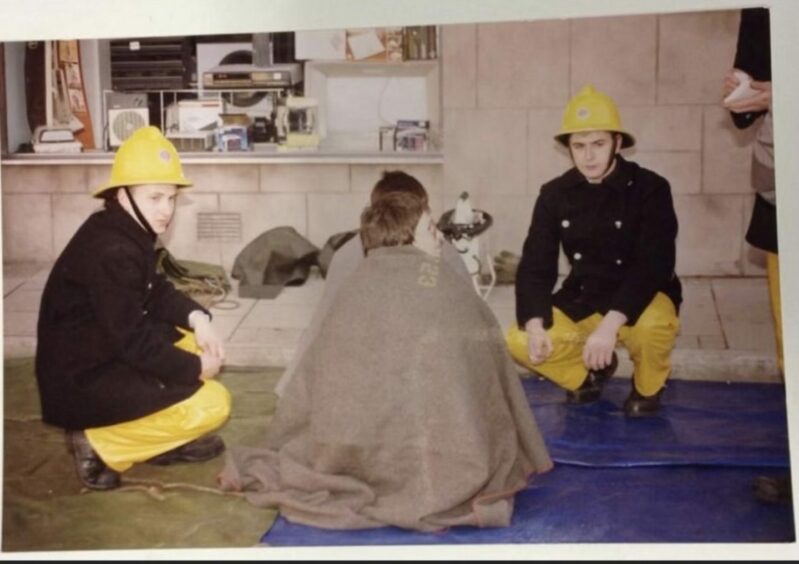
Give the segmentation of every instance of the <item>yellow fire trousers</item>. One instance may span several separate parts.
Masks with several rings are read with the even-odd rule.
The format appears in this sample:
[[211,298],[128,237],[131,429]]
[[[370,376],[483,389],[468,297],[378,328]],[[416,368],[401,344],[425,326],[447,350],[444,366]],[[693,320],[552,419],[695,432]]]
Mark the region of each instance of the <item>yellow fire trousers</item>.
[[771,309],[774,326],[774,330],[776,341],[778,363],[780,374],[784,377],[783,343],[782,330],[781,303],[779,272],[779,259],[776,253],[767,252],[767,277]]
[[[634,386],[642,396],[653,396],[663,387],[671,370],[671,354],[680,325],[673,302],[663,293],[658,292],[633,326],[623,326],[619,331],[618,340],[628,351],[634,366]],[[559,309],[553,307],[553,325],[547,331],[552,341],[552,353],[544,362],[534,365],[529,360],[527,333],[515,325],[509,329],[506,335],[506,342],[513,359],[519,364],[544,376],[565,389],[574,391],[581,386],[589,372],[582,360],[583,347],[589,335],[597,328],[603,317],[599,312],[576,323]]]
[[[231,407],[231,398],[227,389],[216,380],[206,380],[200,389],[187,399],[157,412],[132,421],[101,427],[86,429],[85,433],[93,448],[107,466],[118,472],[124,472],[135,464],[186,444],[219,427],[228,419]],[[184,336],[175,343],[176,347],[197,354],[201,353],[192,332],[179,329]]]

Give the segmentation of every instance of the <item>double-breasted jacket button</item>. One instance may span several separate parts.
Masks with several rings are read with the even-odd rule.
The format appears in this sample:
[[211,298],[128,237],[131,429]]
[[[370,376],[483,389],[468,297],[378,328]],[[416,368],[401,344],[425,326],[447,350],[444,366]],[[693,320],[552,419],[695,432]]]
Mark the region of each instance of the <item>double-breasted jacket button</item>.
[[617,259],[616,262],[617,265],[622,265],[623,262],[622,259]]
[[147,290],[151,290],[153,285],[152,284],[151,282],[148,282],[147,286]]
[[574,253],[573,258],[576,260],[581,260],[582,256],[583,255],[579,252],[575,252],[577,253]]
[[561,224],[563,228],[568,228],[570,225],[570,221],[567,219],[563,219],[565,220],[562,220]]
[[146,316],[148,314],[148,310],[144,309],[142,312],[142,314]]
[[627,184],[627,186],[629,186],[633,185],[633,180],[629,180]]
[[621,229],[622,225],[622,221],[620,220],[616,220],[615,223],[615,225],[617,229]]

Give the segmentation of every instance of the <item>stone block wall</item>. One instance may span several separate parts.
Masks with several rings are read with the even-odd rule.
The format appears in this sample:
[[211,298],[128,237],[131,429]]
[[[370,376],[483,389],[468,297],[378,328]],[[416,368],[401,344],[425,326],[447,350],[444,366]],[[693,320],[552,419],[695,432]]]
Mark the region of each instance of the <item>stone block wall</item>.
[[532,207],[541,185],[570,167],[569,157],[553,140],[568,100],[587,82],[611,95],[619,106],[624,127],[637,138],[637,146],[623,154],[669,179],[680,222],[677,271],[684,276],[764,275],[763,258],[743,240],[752,204],[752,190],[749,183],[751,145],[755,128],[741,131],[734,127],[727,111],[720,106],[723,75],[733,64],[739,19],[738,10],[722,11],[541,21],[451,25],[443,28],[444,198],[451,199],[463,190],[469,191],[477,205],[493,214],[496,223],[487,234],[491,249],[519,252],[531,219]]
[[[181,194],[173,223],[163,240],[169,250],[178,258],[211,262],[231,268],[236,256],[245,245],[262,233],[274,227],[290,225],[320,248],[332,234],[358,227],[361,210],[368,202],[370,191],[384,169],[402,169],[418,178],[429,191],[434,214],[443,213],[441,164],[428,165],[280,164],[212,165],[186,164],[183,171],[196,185]],[[78,227],[101,202],[90,197],[91,192],[107,180],[110,167],[106,165],[8,165],[2,167],[3,219],[3,258],[10,262],[47,262],[55,260]],[[222,212],[233,214],[240,219],[241,235],[235,240],[202,240],[198,235],[199,213]]]
[[[197,185],[185,195],[165,243],[180,258],[218,262],[230,268],[238,251],[262,232],[280,225],[291,225],[318,246],[336,232],[354,228],[373,184],[385,168],[400,168],[418,177],[430,192],[435,216],[453,207],[459,193],[469,191],[474,205],[491,213],[495,224],[486,232],[484,248],[495,253],[503,249],[520,252],[540,185],[571,166],[567,155],[554,141],[566,103],[585,83],[592,83],[618,101],[624,126],[637,137],[637,146],[624,155],[670,179],[680,223],[677,271],[682,276],[764,276],[763,257],[743,240],[754,196],[749,184],[750,155],[754,129],[738,131],[720,104],[723,75],[733,62],[739,17],[736,10],[545,21],[447,25],[442,30],[443,163],[394,166],[375,164],[186,164],[186,173]],[[5,261],[51,261],[57,256],[79,224],[98,203],[86,196],[107,178],[108,165],[6,165],[2,166],[3,252]],[[198,213],[230,211],[241,218],[241,239],[234,241],[199,241],[197,234]]]

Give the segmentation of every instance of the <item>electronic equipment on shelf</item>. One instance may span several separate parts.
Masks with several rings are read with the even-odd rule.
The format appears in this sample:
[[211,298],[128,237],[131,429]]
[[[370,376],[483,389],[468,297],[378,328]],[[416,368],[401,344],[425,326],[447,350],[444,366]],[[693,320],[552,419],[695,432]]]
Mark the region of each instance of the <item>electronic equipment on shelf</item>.
[[272,65],[268,67],[259,67],[248,64],[229,64],[218,66],[203,72],[202,81],[204,88],[289,88],[298,83],[302,80],[302,73],[300,64],[288,64]]

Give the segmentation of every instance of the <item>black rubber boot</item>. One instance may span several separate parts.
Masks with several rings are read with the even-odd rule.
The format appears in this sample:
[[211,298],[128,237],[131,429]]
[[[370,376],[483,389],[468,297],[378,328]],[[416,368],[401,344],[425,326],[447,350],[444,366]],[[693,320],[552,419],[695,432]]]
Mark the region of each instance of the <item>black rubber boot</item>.
[[590,403],[596,401],[600,398],[604,384],[613,376],[618,366],[618,359],[615,351],[612,356],[611,364],[603,369],[596,371],[589,371],[583,383],[578,389],[573,391],[567,390],[566,395],[567,399],[567,403],[576,404],[581,404]]
[[67,435],[70,448],[73,456],[78,477],[85,486],[94,490],[109,490],[121,486],[120,473],[108,468],[92,447],[83,431],[69,431]]
[[184,462],[203,462],[214,458],[220,455],[225,449],[225,445],[221,437],[217,435],[208,435],[195,440],[175,449],[163,453],[147,461],[147,463],[161,466]]
[[629,417],[648,417],[656,414],[660,406],[660,398],[661,390],[651,396],[644,396],[638,393],[633,382],[633,388],[623,405],[625,415]]

